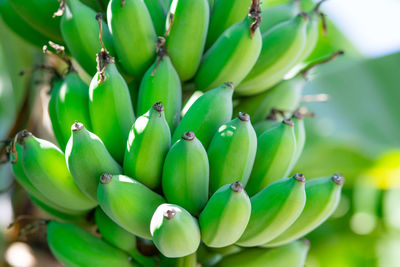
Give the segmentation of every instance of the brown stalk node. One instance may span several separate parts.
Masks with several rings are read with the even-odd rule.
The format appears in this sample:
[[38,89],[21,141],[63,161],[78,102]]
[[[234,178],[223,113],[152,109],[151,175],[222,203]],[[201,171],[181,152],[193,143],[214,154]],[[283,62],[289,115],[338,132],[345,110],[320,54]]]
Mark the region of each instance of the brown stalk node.
[[238,193],[242,192],[244,188],[240,181],[239,181],[232,183],[230,186],[231,190],[237,193]]
[[172,208],[168,210],[162,215],[167,219],[170,220],[175,217],[176,213],[176,211]]

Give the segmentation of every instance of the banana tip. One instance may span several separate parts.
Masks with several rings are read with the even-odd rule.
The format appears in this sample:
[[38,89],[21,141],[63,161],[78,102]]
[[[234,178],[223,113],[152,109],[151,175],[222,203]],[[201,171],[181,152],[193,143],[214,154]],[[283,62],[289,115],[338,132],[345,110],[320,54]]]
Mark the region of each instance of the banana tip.
[[307,247],[310,247],[311,245],[309,240],[305,238],[302,238],[301,241],[303,241]]
[[303,115],[298,111],[297,111],[293,113],[293,118],[299,119],[300,120],[304,119]]
[[183,139],[187,141],[190,141],[194,140],[195,136],[195,134],[191,131],[187,131],[189,132],[185,132],[182,136]]
[[283,123],[289,126],[293,127],[294,125],[293,121],[291,120],[293,119],[288,118],[290,119],[287,119],[283,120]]
[[177,212],[173,209],[170,209],[166,211],[163,215],[166,219],[170,220],[175,217],[176,213]]
[[304,175],[300,173],[296,173],[293,177],[295,180],[301,182],[305,182],[306,180]]
[[21,144],[28,138],[32,136],[32,133],[26,130],[22,130],[19,134],[18,132],[17,141],[20,145]]
[[234,87],[233,82],[225,82],[225,85],[229,86],[230,88],[234,89]]
[[239,112],[238,118],[242,121],[250,121],[250,115],[246,113]]
[[112,175],[107,173],[103,174],[102,174],[100,178],[100,182],[101,184],[105,184],[109,183],[112,179]]
[[244,189],[242,184],[240,184],[242,183],[238,181],[233,183],[232,183],[230,187],[232,190],[233,191],[239,193],[243,191],[243,189]]
[[340,174],[337,173],[332,176],[332,181],[338,185],[340,186],[344,184],[345,180],[343,176]]
[[71,129],[73,132],[77,132],[81,131],[84,127],[85,126],[81,123],[77,121],[75,121],[75,122],[71,127]]
[[153,109],[157,111],[157,112],[161,112],[164,111],[164,107],[161,102],[158,102],[153,105]]

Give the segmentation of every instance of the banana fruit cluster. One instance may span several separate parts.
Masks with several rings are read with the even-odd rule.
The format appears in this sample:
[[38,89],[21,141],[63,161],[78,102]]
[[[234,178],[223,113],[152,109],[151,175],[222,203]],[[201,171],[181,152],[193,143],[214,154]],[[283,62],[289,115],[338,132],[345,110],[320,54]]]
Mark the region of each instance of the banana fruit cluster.
[[[259,0],[118,0],[102,1],[80,0],[37,0],[27,2],[19,0],[0,0],[1,16],[16,33],[30,31],[23,38],[37,46],[50,39],[60,45],[50,44],[68,64],[68,70],[54,78],[48,111],[58,146],[23,130],[16,135],[10,146],[10,156],[15,177],[36,204],[57,219],[48,223],[47,236],[50,248],[58,260],[67,266],[197,266],[198,261],[207,266],[303,266],[310,244],[301,238],[323,223],[333,212],[338,204],[344,179],[340,174],[306,181],[304,175],[292,172],[304,148],[306,135],[303,116],[299,109],[306,68],[290,79],[283,79],[289,72],[301,66],[317,45],[320,22],[323,18],[318,5],[309,12],[302,11],[297,1],[287,1],[271,6],[261,5]],[[137,244],[149,244],[160,252],[151,256],[143,254]],[[78,226],[96,224],[99,234],[94,235]],[[89,86],[80,77],[82,70],[92,77]],[[201,91],[200,96],[188,98],[195,90]],[[86,221],[94,211],[94,222]],[[70,57],[80,66],[74,69]]]

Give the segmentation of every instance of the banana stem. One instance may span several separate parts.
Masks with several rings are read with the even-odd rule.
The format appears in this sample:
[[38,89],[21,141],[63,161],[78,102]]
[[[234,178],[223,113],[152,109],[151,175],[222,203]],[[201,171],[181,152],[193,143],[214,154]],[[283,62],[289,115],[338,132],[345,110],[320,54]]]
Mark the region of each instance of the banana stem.
[[158,65],[160,64],[164,56],[168,56],[168,53],[165,47],[165,43],[166,43],[165,37],[159,36],[157,41],[156,48],[158,57],[154,68],[151,75],[154,76],[156,73]]
[[168,28],[164,34],[164,38],[166,38],[169,34],[174,22],[174,15],[175,14],[171,13],[169,15],[169,23]]
[[65,10],[65,0],[61,0],[59,8],[53,15],[53,18],[60,16],[62,16]]
[[114,58],[110,56],[109,52],[106,49],[103,41],[102,24],[102,14],[97,12],[96,17],[97,22],[98,20],[99,28],[99,39],[101,46],[101,50],[96,56],[97,66],[97,70],[100,76],[100,82],[103,82],[105,78],[105,74],[104,72],[107,67],[109,64],[114,62]]
[[260,25],[261,21],[261,17],[260,15],[261,11],[260,4],[260,0],[252,0],[248,16],[253,19],[253,22],[250,27],[250,37],[253,38],[255,32]]
[[309,71],[316,66],[330,62],[337,58],[339,56],[343,55],[344,53],[344,51],[340,50],[333,53],[328,57],[324,57],[316,60],[307,65],[306,67],[299,72],[302,76],[306,78]]
[[49,55],[58,57],[68,65],[67,72],[68,73],[75,71],[73,67],[72,62],[69,58],[66,57],[65,51],[65,47],[55,43],[51,41],[49,41],[49,45],[57,52],[55,53],[54,53],[48,50],[48,46],[46,45],[44,45],[42,49],[44,53]]

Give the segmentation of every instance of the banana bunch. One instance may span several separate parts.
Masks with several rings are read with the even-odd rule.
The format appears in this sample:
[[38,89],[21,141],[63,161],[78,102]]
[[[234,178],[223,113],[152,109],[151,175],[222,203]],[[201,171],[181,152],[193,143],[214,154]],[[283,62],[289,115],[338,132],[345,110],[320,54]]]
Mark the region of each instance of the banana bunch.
[[[34,203],[54,217],[47,225],[47,237],[51,251],[65,266],[196,266],[198,261],[205,265],[234,266],[303,266],[309,246],[307,242],[300,239],[325,221],[337,207],[344,178],[338,174],[306,181],[304,175],[292,172],[307,140],[303,114],[299,109],[306,72],[313,66],[330,60],[334,57],[319,59],[304,68],[303,63],[314,49],[323,16],[319,10],[320,3],[311,11],[301,10],[298,1],[287,1],[273,6],[261,5],[259,0],[114,0],[106,1],[82,0],[42,1],[0,0],[2,18],[17,33],[30,32],[24,38],[37,46],[49,42],[55,53],[44,47],[44,51],[65,61],[68,68],[53,79],[48,112],[58,146],[40,138],[25,130],[18,133],[8,147],[15,178],[27,192]],[[302,69],[290,79],[283,78],[295,69]],[[149,255],[143,252],[143,247],[151,247],[155,252]],[[92,77],[89,84],[84,81],[85,73]],[[99,233],[93,234],[92,226],[96,226]]]

